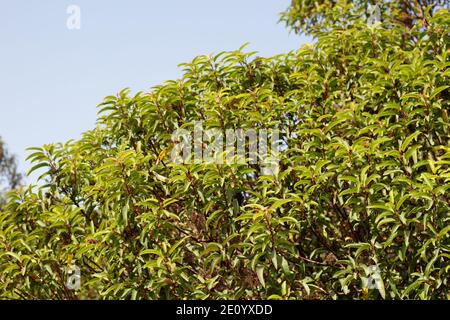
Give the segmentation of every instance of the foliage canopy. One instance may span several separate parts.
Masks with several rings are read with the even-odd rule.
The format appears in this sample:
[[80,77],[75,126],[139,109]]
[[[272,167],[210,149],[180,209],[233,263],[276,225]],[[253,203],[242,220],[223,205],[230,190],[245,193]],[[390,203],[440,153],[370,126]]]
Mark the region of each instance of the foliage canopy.
[[[344,24],[330,24],[327,31],[316,34],[317,42],[289,53],[270,58],[257,57],[243,49],[211,56],[200,56],[185,64],[183,78],[154,87],[150,92],[131,95],[127,89],[106,98],[99,106],[98,126],[78,140],[31,149],[32,170],[45,168],[43,188],[30,187],[10,193],[8,202],[0,216],[0,298],[201,299],[251,299],[422,298],[450,298],[450,125],[449,118],[450,16],[447,9],[426,10],[426,25],[421,18],[409,27],[400,23],[367,25],[364,18],[356,13],[363,1],[346,1],[357,15]],[[173,145],[170,134],[177,128],[191,128],[198,119],[208,128],[279,128],[287,148],[280,154],[280,173],[276,176],[261,176],[257,165],[235,164],[174,164],[166,159]],[[303,15],[304,10],[315,10],[321,15],[326,1],[296,1],[286,17],[299,15],[301,24],[317,25],[322,16]],[[377,290],[366,291],[362,282],[370,265],[379,267],[382,281]],[[65,269],[75,263],[81,270],[81,290],[67,290]]]

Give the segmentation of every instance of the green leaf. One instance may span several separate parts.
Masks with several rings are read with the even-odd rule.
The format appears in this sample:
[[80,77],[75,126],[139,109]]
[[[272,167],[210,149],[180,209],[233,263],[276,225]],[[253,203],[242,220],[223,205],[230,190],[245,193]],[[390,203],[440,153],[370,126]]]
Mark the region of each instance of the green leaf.
[[409,145],[412,141],[413,140],[418,137],[421,133],[420,131],[417,131],[407,137],[402,144],[399,150],[406,151]]
[[264,288],[265,288],[264,271],[264,266],[260,265],[259,264],[256,268],[257,278],[258,276],[259,281]]
[[141,250],[140,255],[152,254],[157,255],[161,257],[164,257],[163,253],[159,250],[155,249],[146,249],[142,251]]
[[128,225],[128,218],[129,204],[127,201],[126,203],[122,208],[121,212],[122,220],[123,225]]
[[290,202],[295,201],[299,201],[296,199],[280,199],[276,201],[270,206],[271,210],[275,210],[282,206],[283,205]]
[[48,163],[40,163],[34,166],[30,169],[28,170],[27,174],[28,176],[32,174],[31,173],[41,168],[45,167],[49,167]]
[[185,236],[185,237],[176,242],[170,249],[168,253],[168,256],[172,256],[175,252],[178,247],[186,241],[190,236]]
[[450,87],[449,85],[444,85],[439,87],[434,90],[433,91],[430,96],[430,100],[433,100],[437,95],[445,90]]
[[386,294],[384,282],[382,277],[381,274],[377,281],[377,288],[380,294],[383,299],[386,299]]

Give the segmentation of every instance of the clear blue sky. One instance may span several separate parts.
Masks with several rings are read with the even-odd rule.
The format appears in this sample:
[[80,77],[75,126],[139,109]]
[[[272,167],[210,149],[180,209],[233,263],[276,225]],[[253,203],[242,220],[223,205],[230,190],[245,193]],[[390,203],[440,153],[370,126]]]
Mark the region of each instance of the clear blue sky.
[[[279,13],[289,6],[290,0],[130,0],[126,1],[98,0],[1,0],[0,7],[0,134],[20,160],[20,168],[24,171],[30,166],[24,160],[27,154],[24,148],[81,137],[82,132],[95,126],[96,106],[107,95],[114,94],[125,87],[130,87],[133,91],[148,90],[153,86],[166,80],[180,78],[181,72],[177,65],[189,61],[197,55],[236,49],[246,42],[251,43],[247,50],[258,51],[260,55],[270,56],[299,48],[307,40],[291,33],[279,22]],[[70,30],[65,26],[69,15],[66,11],[69,5],[78,5],[81,10],[81,30]]]

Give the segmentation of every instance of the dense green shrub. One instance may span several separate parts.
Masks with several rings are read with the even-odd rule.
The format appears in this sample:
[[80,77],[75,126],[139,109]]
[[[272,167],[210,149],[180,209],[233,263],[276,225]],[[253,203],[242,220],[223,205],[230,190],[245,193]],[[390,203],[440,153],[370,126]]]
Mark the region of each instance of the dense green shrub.
[[[240,50],[212,56],[201,56],[184,65],[183,78],[155,87],[150,92],[132,95],[126,90],[106,98],[100,106],[97,128],[85,133],[80,140],[33,149],[30,157],[35,169],[44,168],[45,186],[27,188],[10,194],[8,203],[0,216],[0,297],[6,298],[211,299],[409,298],[450,298],[450,195],[449,49],[450,17],[448,10],[443,9],[426,16],[426,26],[418,22],[409,29],[399,23],[369,25],[361,18],[343,28],[338,25],[317,35],[317,42],[290,53],[266,59]],[[174,144],[170,136],[176,128],[190,128],[201,119],[205,128],[278,128],[286,148],[281,152],[279,175],[262,176],[257,164],[176,164],[168,160]],[[66,287],[67,267],[73,264],[81,268],[81,290],[75,291]],[[367,290],[364,280],[367,276],[367,266],[379,267],[382,281],[377,290]]]

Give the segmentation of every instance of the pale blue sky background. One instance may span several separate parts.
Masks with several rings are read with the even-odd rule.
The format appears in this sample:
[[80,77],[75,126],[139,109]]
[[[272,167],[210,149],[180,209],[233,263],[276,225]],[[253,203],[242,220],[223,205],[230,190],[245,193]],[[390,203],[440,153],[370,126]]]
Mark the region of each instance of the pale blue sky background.
[[[177,65],[189,61],[197,55],[236,49],[246,42],[251,43],[247,50],[256,51],[263,56],[270,56],[299,48],[307,40],[289,32],[279,20],[279,13],[289,6],[290,0],[129,0],[125,1],[99,0],[0,0],[0,134],[20,160],[20,168],[24,171],[30,167],[24,160],[27,154],[26,147],[78,138],[82,132],[95,126],[96,106],[105,96],[114,94],[125,87],[130,87],[133,91],[148,90],[153,86],[166,80],[180,77],[181,72]],[[66,21],[69,16],[66,12],[67,7],[72,4],[81,7],[81,30],[67,30]]]

